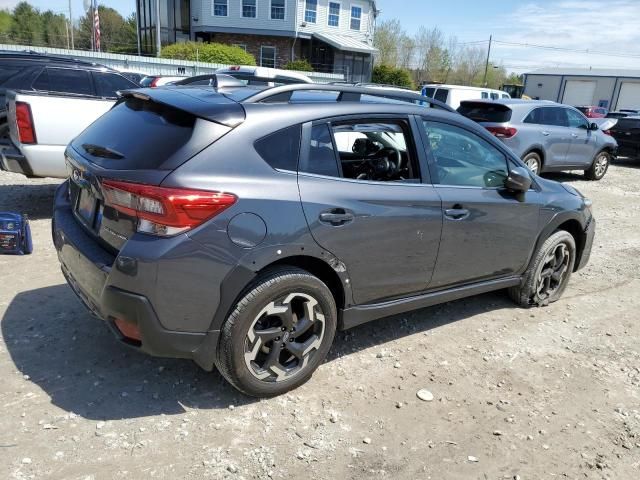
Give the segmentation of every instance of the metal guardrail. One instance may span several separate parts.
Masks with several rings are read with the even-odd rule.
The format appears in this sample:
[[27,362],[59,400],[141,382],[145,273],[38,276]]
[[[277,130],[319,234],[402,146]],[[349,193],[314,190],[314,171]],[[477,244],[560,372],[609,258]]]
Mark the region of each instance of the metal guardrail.
[[[152,75],[191,76],[214,73],[217,69],[231,66],[224,64],[210,63],[142,56],[78,50],[72,50],[59,48],[6,44],[0,44],[0,50],[20,52],[31,51],[49,55],[55,55],[72,58],[99,64],[122,71],[132,71]],[[344,75],[340,74],[317,72],[297,72],[308,76],[313,80],[321,83],[344,80]]]

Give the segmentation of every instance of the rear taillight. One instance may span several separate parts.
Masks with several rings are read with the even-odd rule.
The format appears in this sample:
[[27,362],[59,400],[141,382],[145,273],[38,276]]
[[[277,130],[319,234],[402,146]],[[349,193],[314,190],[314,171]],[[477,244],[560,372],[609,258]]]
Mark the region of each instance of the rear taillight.
[[125,214],[138,218],[137,231],[158,236],[172,236],[192,229],[218,214],[235,203],[238,199],[235,195],[221,192],[183,189],[153,186],[119,181],[105,180],[102,185],[106,204]]
[[499,138],[511,138],[516,135],[517,129],[513,127],[485,127],[490,133]]
[[156,77],[151,81],[150,86],[152,88],[153,88],[157,87],[158,79],[159,81],[160,77]]
[[24,102],[15,102],[16,116],[16,121],[20,142],[24,144],[36,144],[36,137],[30,105]]

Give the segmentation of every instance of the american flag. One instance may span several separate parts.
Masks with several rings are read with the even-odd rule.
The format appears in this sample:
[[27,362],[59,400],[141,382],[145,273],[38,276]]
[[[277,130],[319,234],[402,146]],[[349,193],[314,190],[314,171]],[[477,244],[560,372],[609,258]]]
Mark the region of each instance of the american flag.
[[99,13],[97,3],[97,1],[94,5],[94,33],[95,37],[94,40],[95,49],[96,51],[100,51],[100,39],[101,37],[100,30]]

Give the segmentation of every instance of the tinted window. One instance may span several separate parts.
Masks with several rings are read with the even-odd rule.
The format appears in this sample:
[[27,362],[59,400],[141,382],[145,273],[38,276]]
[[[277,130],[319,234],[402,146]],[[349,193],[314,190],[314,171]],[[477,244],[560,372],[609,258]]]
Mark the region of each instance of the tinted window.
[[565,109],[566,114],[568,122],[568,126],[574,128],[582,128],[587,129],[589,124],[587,120],[584,116],[577,112],[569,109]]
[[462,115],[477,122],[505,123],[511,121],[512,111],[507,105],[479,102],[462,102],[458,110]]
[[438,89],[435,94],[433,98],[440,101],[444,103],[446,103],[448,96],[449,90],[445,89]]
[[[150,169],[159,167],[191,139],[196,121],[195,117],[183,111],[155,103],[134,98],[126,98],[97,120],[74,140],[73,146],[84,154],[101,150],[115,152],[123,158],[107,162],[101,155],[93,154],[98,165],[109,164],[118,169]],[[212,139],[205,139],[207,144],[212,143]]]
[[447,185],[485,187],[502,187],[508,175],[507,158],[496,148],[483,139],[465,129],[442,123],[422,121],[426,132],[432,157],[435,162],[440,184]]
[[5,82],[13,77],[23,70],[22,68],[16,67],[9,67],[2,65],[0,68],[0,85],[3,85]]
[[489,96],[488,92],[481,92],[481,98],[484,99],[488,99],[489,97]]
[[301,165],[300,171],[322,175],[338,177],[339,173],[335,152],[330,130],[327,124],[312,126],[309,154],[307,161],[307,165]]
[[424,89],[423,95],[424,95],[428,97],[433,98],[435,92],[435,88],[432,87],[428,87]]
[[490,93],[491,99],[495,100],[499,98],[499,94],[495,93],[491,93],[491,95]]
[[618,122],[611,130],[621,131],[640,130],[640,119],[628,118],[621,118]]
[[84,95],[93,95],[93,90],[91,84],[89,73],[83,70],[71,69],[47,68],[40,75],[34,83],[33,87],[37,90]]
[[552,126],[561,126],[565,127],[568,126],[568,122],[565,109],[558,107],[543,107],[535,109],[525,118],[524,123],[528,123]]
[[125,90],[138,87],[134,83],[117,74],[111,73],[94,72],[93,74],[97,95],[102,97],[117,98],[117,91],[121,90]]
[[256,150],[260,155],[272,168],[277,169],[293,171],[297,171],[300,142],[301,126],[293,126],[288,128],[281,130],[257,141],[255,145]]

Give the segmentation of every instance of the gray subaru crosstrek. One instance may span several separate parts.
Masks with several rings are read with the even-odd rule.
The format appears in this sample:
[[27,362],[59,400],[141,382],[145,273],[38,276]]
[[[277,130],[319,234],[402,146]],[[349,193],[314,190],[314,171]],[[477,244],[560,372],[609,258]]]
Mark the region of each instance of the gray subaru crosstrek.
[[616,140],[606,131],[602,131],[592,119],[588,119],[577,108],[548,101],[510,100],[501,99],[494,101],[464,101],[457,110],[463,115],[477,122],[502,141],[535,173],[571,170],[583,170],[588,180],[599,180],[603,178],[618,147]]
[[116,105],[75,139],[66,150],[70,178],[56,192],[52,235],[66,280],[88,308],[105,321],[123,342],[152,355],[192,359],[208,371],[215,367],[239,390],[253,396],[277,395],[303,384],[326,357],[336,332],[377,319],[484,292],[506,289],[521,307],[543,306],[560,299],[572,273],[588,263],[595,229],[590,202],[572,187],[534,176],[514,154],[487,131],[439,102],[408,92],[393,92],[394,100],[384,90],[345,86],[291,85],[261,89],[245,87],[175,87],[126,91]]

